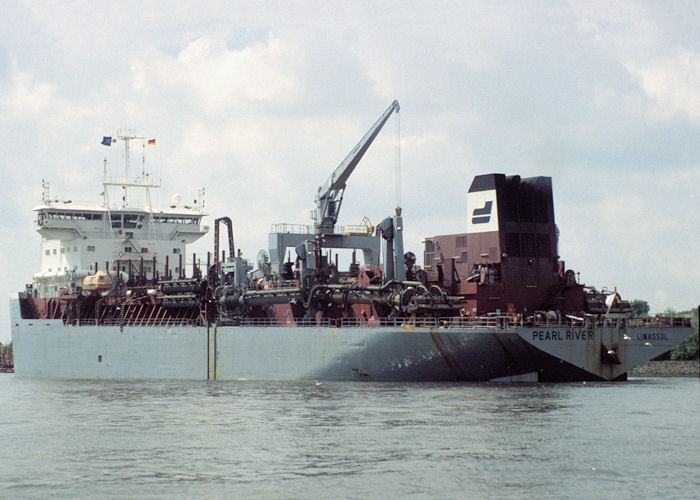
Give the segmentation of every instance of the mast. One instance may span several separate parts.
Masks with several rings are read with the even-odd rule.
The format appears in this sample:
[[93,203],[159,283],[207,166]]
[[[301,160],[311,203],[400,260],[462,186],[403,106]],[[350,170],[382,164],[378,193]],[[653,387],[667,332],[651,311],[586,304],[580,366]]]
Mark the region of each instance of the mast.
[[[123,140],[125,144],[125,162],[124,183],[122,186],[123,190],[122,207],[128,207],[128,199],[127,194],[129,183],[130,152],[130,142],[133,140],[145,140],[145,137],[138,136],[133,130],[120,130],[118,133],[118,139]],[[145,150],[144,152],[144,163],[145,161]]]
[[131,130],[119,130],[117,138],[125,142],[125,152],[124,177],[115,177],[110,180],[107,175],[107,163],[105,159],[103,187],[104,191],[105,206],[109,211],[108,187],[117,187],[122,188],[123,192],[122,199],[122,209],[128,206],[128,187],[144,188],[146,191],[146,202],[148,206],[148,211],[152,212],[150,192],[150,188],[160,188],[160,181],[152,181],[150,173],[147,173],[145,169],[145,143],[142,159],[143,164],[142,167],[143,176],[141,179],[137,178],[132,179],[129,177],[131,145],[131,141],[145,141],[145,137],[143,137]]

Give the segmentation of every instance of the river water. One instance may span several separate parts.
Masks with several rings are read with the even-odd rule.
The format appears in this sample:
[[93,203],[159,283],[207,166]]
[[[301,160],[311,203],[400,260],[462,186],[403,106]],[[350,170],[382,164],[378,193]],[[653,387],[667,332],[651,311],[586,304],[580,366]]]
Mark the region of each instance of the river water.
[[700,482],[700,384],[696,378],[638,378],[625,383],[520,384],[345,383],[45,381],[0,374],[0,498],[405,498],[699,498]]

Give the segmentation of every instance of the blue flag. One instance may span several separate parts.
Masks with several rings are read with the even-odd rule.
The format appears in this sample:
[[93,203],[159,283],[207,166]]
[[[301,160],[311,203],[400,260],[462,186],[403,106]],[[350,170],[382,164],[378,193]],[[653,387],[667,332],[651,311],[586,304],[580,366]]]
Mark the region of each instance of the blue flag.
[[110,137],[105,137],[107,136],[103,137],[101,144],[107,146],[111,146],[112,140],[112,138]]

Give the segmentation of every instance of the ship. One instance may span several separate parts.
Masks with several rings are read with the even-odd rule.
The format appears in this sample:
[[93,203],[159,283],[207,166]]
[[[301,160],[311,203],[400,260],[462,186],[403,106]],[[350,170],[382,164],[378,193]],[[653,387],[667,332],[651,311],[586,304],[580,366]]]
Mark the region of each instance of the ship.
[[[105,147],[125,146],[124,176],[110,177],[105,159],[102,205],[80,205],[52,198],[45,182],[41,204],[34,208],[36,229],[41,236],[41,269],[10,304],[15,373],[19,376],[73,379],[100,379],[381,381],[494,381],[498,382],[623,381],[632,367],[668,352],[692,333],[688,318],[633,318],[629,304],[615,291],[588,286],[559,258],[551,179],[494,173],[476,175],[466,193],[465,222],[458,233],[424,237],[422,266],[413,252],[404,252],[402,209],[398,207],[378,224],[338,226],[338,217],[349,177],[391,115],[400,111],[396,100],[379,117],[316,193],[311,225],[273,224],[268,235],[268,248],[249,261],[234,244],[233,220],[225,215],[213,220],[213,247],[204,258],[187,254],[187,246],[209,233],[202,189],[190,205],[175,195],[168,209],[153,209],[150,192],[161,187],[145,169],[146,150],[156,142],[127,130],[102,140]],[[130,157],[139,144],[143,149],[141,174],[130,172]],[[137,206],[130,195],[135,191],[145,193],[145,202]],[[349,265],[340,265],[339,252],[353,252]]]

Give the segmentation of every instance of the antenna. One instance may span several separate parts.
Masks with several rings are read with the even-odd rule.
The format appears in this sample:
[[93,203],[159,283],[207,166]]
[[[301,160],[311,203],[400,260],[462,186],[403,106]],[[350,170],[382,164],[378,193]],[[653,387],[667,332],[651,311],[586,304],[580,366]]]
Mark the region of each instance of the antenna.
[[[146,138],[138,136],[133,130],[120,130],[117,137],[125,142],[125,168],[124,183],[122,186],[124,194],[122,199],[123,201],[122,206],[128,206],[127,193],[127,184],[129,179],[130,153],[130,141],[135,140],[143,140]],[[145,152],[144,154],[144,162],[145,160]]]
[[195,201],[195,205],[197,209],[197,210],[201,211],[204,209],[205,205],[205,188],[203,187],[197,191],[197,198]]
[[105,158],[103,186],[104,190],[105,205],[109,207],[109,201],[108,194],[109,188],[121,188],[122,208],[128,207],[129,204],[127,195],[129,188],[141,188],[145,189],[146,204],[149,212],[152,212],[151,194],[150,189],[160,187],[160,180],[155,181],[151,180],[151,173],[146,170],[145,163],[145,144],[142,156],[142,170],[141,177],[136,176],[133,180],[129,178],[129,171],[131,160],[130,155],[131,151],[131,140],[144,141],[146,137],[143,137],[131,129],[122,129],[117,132],[117,138],[125,142],[125,154],[124,177],[112,177],[108,178],[107,165],[107,161]]
[[51,203],[49,182],[44,179],[42,179],[42,197],[41,199],[45,204],[50,205]]

